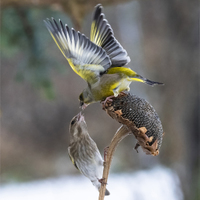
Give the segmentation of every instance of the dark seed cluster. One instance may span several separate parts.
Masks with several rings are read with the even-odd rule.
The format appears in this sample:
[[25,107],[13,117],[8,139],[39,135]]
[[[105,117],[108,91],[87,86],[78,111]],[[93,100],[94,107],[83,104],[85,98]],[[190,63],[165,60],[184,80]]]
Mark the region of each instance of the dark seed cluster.
[[120,110],[121,110],[122,114],[121,116],[126,119],[130,121],[134,122],[137,128],[145,127],[147,130],[146,135],[149,137],[153,136],[152,142],[148,144],[151,146],[154,143],[157,138],[158,142],[158,149],[160,148],[162,141],[163,134],[163,130],[161,122],[155,110],[146,100],[139,97],[135,95],[128,94],[124,96],[122,96],[119,98],[113,98],[113,100],[112,105],[115,111]]

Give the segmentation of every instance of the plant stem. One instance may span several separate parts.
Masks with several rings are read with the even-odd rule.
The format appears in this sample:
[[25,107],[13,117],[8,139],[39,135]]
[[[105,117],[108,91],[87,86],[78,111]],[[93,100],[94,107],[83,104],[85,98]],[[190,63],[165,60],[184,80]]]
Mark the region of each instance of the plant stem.
[[124,139],[124,138],[130,134],[131,134],[130,130],[127,129],[126,126],[122,125],[117,131],[114,136],[110,144],[106,150],[105,151],[107,152],[103,152],[106,154],[104,159],[104,168],[101,187],[99,191],[99,200],[104,200],[105,193],[106,187],[106,185],[108,178],[110,168],[113,155],[116,148],[120,141]]

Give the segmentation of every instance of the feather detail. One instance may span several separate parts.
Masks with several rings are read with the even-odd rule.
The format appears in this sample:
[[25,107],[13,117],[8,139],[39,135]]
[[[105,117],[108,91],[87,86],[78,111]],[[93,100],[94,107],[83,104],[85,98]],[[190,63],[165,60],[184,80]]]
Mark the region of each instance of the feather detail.
[[79,170],[71,154],[70,153],[70,147],[68,147],[68,154],[71,161],[75,167]]
[[112,74],[121,73],[129,77],[134,77],[138,74],[129,68],[123,67],[111,67],[113,68],[109,68],[107,72],[107,74]]
[[112,67],[114,68],[109,68],[107,72],[107,74],[114,74],[118,73],[122,75],[123,76],[127,76],[127,80],[129,81],[133,81],[142,82],[152,86],[157,85],[163,85],[163,83],[152,81],[143,77],[140,75],[139,75],[135,72],[129,68],[121,67]]
[[152,81],[143,77],[142,76],[137,74],[134,78],[130,78],[131,80],[145,83],[151,86],[158,85],[165,85],[163,83]]
[[[59,26],[55,19],[52,18],[52,20],[46,19],[48,20],[44,21],[46,26],[55,42],[60,50],[64,56],[68,61],[73,70],[80,76],[84,79],[91,84],[91,81],[96,82],[98,76],[109,68],[111,64],[110,58],[109,57],[106,53],[104,49],[98,46],[92,42],[83,34],[74,30],[73,27],[71,30],[66,24],[65,27],[60,19],[59,22],[60,22]],[[90,71],[90,75],[91,76],[85,76],[84,74],[88,74]],[[87,73],[84,72],[86,69]],[[90,70],[92,68],[91,72]],[[90,79],[87,78],[90,77]],[[91,79],[94,78],[94,80]]]
[[128,56],[126,51],[116,39],[114,36],[114,33],[110,25],[106,19],[104,13],[102,13],[102,7],[99,3],[95,8],[96,8],[94,14],[93,21],[91,25],[91,27],[90,40],[96,44],[97,45],[103,48],[109,56],[111,60],[112,64],[112,66],[116,67],[120,67],[125,65],[129,63],[130,61],[130,57]]

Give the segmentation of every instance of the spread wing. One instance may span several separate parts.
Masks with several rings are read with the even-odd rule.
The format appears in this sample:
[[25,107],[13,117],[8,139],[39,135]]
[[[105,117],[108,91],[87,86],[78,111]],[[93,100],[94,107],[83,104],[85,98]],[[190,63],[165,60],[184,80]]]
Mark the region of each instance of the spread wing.
[[112,66],[116,67],[120,67],[125,65],[129,63],[130,61],[130,57],[128,56],[126,51],[116,39],[114,36],[113,30],[108,22],[105,18],[104,12],[103,14],[102,11],[102,7],[99,3],[96,7],[94,14],[93,21],[91,27],[90,40],[96,44],[104,49],[110,58],[112,63]]
[[101,73],[105,71],[110,67],[111,63],[109,56],[106,53],[104,49],[98,46],[92,42],[84,35],[76,31],[72,28],[71,30],[67,25],[64,26],[61,20],[59,20],[60,24],[58,24],[52,17],[52,20],[46,19],[48,20],[44,21],[46,26],[55,42],[60,50],[68,61],[73,70],[80,76],[90,84],[97,82]]

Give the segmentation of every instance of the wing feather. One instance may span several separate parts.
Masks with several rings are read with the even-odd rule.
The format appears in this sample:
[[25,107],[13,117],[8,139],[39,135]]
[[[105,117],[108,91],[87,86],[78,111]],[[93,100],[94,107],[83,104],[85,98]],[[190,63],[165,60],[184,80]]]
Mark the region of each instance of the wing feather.
[[110,58],[112,63],[112,66],[116,67],[120,67],[125,65],[129,63],[130,62],[130,58],[127,53],[126,51],[116,39],[114,36],[114,33],[110,25],[106,19],[104,13],[102,13],[102,7],[99,3],[96,7],[94,14],[93,21],[91,27],[90,40],[96,44],[104,49]]
[[98,81],[101,73],[107,70],[111,66],[111,61],[105,50],[99,46],[90,41],[85,35],[78,32],[72,28],[71,30],[67,25],[63,25],[62,21],[60,20],[60,24],[57,23],[55,19],[52,18],[52,20],[46,19],[48,20],[44,21],[46,26],[57,45],[60,50],[68,61],[73,70],[80,76],[90,84],[92,84]]
[[79,170],[79,169],[72,155],[71,154],[71,147],[68,147],[68,154],[71,161],[78,170]]

